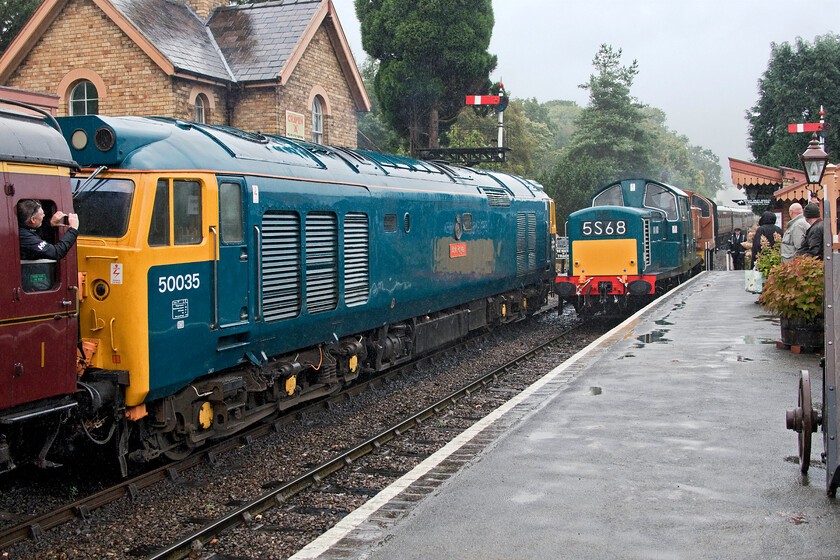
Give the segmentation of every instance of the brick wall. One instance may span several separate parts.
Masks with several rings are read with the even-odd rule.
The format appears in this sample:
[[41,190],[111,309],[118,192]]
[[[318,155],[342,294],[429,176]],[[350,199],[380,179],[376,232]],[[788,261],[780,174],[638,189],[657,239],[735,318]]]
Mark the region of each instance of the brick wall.
[[[196,83],[178,78],[172,78],[173,102],[173,112],[167,116],[191,121],[195,120],[195,103],[190,101],[191,95]],[[227,90],[220,86],[211,87],[203,84],[201,88],[202,93],[208,89],[212,91],[208,96],[215,108],[210,109],[210,102],[205,107],[205,122],[209,124],[228,125],[227,106]]]
[[309,98],[314,86],[321,86],[326,91],[331,111],[330,115],[324,117],[324,143],[352,147],[357,147],[357,131],[356,111],[349,87],[327,33],[322,27],[317,32],[288,81],[279,93],[278,104],[282,115],[281,130],[285,128],[285,109],[306,115],[305,135],[307,140],[312,140],[311,131],[312,116]]
[[[189,101],[195,83],[188,80],[168,76],[90,0],[69,0],[66,6],[4,85],[61,96],[57,115],[68,115],[68,91],[57,91],[60,82],[75,68],[94,71],[105,83],[105,96],[99,99],[99,113],[105,115],[169,116],[189,120],[194,120],[194,105]],[[286,109],[306,115],[306,139],[311,140],[311,116],[310,96],[317,85],[325,90],[330,113],[324,115],[324,143],[356,147],[356,109],[346,80],[326,31],[322,27],[317,32],[287,83],[282,86],[250,87],[233,88],[233,111],[228,121],[227,99],[228,91],[225,87],[200,84],[204,92],[209,89],[215,108],[206,110],[206,121],[211,124],[228,124],[245,130],[279,134],[285,134],[285,113]]]
[[206,20],[211,11],[217,7],[228,5],[226,0],[187,0],[187,4],[194,10],[201,19]]
[[5,85],[46,93],[59,94],[62,98],[58,111],[59,116],[66,115],[68,110],[66,96],[70,92],[56,91],[59,83],[69,71],[79,68],[93,69],[105,82],[108,93],[99,103],[99,113],[114,115],[173,115],[174,105],[170,80],[151,59],[92,3],[81,0],[70,0],[61,13],[9,79]]
[[267,87],[242,88],[237,95],[231,123],[233,127],[252,132],[260,132],[268,134],[282,134],[283,130],[278,127],[277,86],[272,85]]

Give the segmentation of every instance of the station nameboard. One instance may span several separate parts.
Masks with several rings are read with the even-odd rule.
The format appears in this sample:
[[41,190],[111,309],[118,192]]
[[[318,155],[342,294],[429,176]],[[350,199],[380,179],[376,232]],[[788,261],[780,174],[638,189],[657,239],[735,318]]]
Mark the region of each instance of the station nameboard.
[[285,136],[301,140],[305,140],[305,116],[302,114],[286,110],[286,127]]

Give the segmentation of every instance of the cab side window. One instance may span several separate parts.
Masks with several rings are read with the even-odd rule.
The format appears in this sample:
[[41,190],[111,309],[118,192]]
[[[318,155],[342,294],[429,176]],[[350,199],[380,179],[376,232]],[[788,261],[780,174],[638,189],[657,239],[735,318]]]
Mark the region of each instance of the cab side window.
[[169,182],[165,179],[159,179],[157,184],[148,239],[149,246],[166,246],[170,244],[169,209]]
[[182,245],[199,244],[203,241],[202,228],[202,213],[201,182],[196,180],[166,179],[158,179],[149,231],[148,242],[150,246],[169,246],[174,238],[174,245]]
[[[21,286],[26,293],[31,293],[51,290],[57,288],[59,281],[59,261],[46,259],[38,260],[21,260]],[[46,214],[41,226],[38,230],[39,237],[49,243],[54,243],[57,239],[56,229],[50,225],[50,217],[55,213],[56,205],[53,201],[44,199],[37,200]]]
[[173,180],[173,213],[174,237],[175,245],[199,244],[202,240],[202,218],[201,195],[201,185],[199,181],[191,180]]
[[240,185],[236,183],[222,182],[220,185],[220,225],[222,240],[228,243],[240,243],[244,240],[242,204],[242,195]]

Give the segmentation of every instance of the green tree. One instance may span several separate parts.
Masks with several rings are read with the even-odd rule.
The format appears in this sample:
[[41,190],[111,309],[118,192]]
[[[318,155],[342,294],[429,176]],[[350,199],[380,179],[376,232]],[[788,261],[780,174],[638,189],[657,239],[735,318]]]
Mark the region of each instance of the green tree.
[[[553,137],[547,123],[533,121],[526,116],[527,111],[523,100],[513,98],[504,112],[504,146],[510,148],[504,164],[483,164],[478,167],[489,167],[515,175],[530,176],[535,175],[535,161],[545,157],[552,145]],[[468,107],[461,111],[452,127],[442,135],[442,144],[447,147],[459,148],[496,147],[498,143],[498,114],[496,109],[475,109]]]
[[551,100],[544,104],[548,112],[550,120],[554,125],[556,132],[554,140],[554,149],[559,150],[565,147],[570,143],[572,135],[576,129],[575,124],[583,109],[573,101],[559,100]]
[[720,167],[718,157],[711,151],[698,146],[692,146],[686,136],[677,134],[666,126],[666,115],[662,110],[646,106],[643,110],[646,116],[646,126],[655,141],[651,155],[654,164],[649,177],[713,198],[716,192],[722,187]]
[[[824,106],[828,121],[835,126],[840,125],[836,116],[840,113],[840,36],[832,33],[816,37],[813,44],[798,38],[794,47],[789,43],[771,44],[771,57],[767,68],[759,82],[759,101],[746,113],[749,124],[749,147],[757,163],[775,167],[785,166],[796,168],[800,167],[798,155],[806,149],[811,137],[807,134],[792,134],[787,131],[787,124],[818,121],[820,106]],[[826,137],[826,151],[837,154],[840,149],[840,140],[835,133]]]
[[40,4],[40,0],[0,0],[0,53],[4,52],[22,28],[33,14]]
[[424,146],[438,147],[441,123],[445,128],[463,107],[465,95],[485,93],[490,86],[489,75],[496,65],[497,58],[487,52],[494,23],[492,0],[438,0],[426,2],[407,2],[403,0],[355,0],[356,13],[361,25],[363,49],[380,63],[374,81],[374,91],[386,119],[402,137],[408,138],[411,151]]
[[[406,155],[407,144],[395,131],[386,120],[375,95],[371,95],[371,111],[359,114],[357,122],[358,144],[360,148],[392,154]],[[378,62],[368,57],[359,70],[367,92],[373,92],[373,82],[378,66]]]
[[656,140],[646,125],[646,116],[642,106],[629,93],[638,68],[636,60],[629,66],[620,66],[621,50],[615,51],[610,45],[602,44],[593,61],[598,74],[592,74],[587,84],[579,86],[590,91],[589,104],[585,107],[576,121],[576,129],[553,170],[541,180],[556,203],[558,220],[562,223],[570,213],[589,204],[589,198],[598,187],[609,181],[632,177],[649,177],[657,167],[651,157]]

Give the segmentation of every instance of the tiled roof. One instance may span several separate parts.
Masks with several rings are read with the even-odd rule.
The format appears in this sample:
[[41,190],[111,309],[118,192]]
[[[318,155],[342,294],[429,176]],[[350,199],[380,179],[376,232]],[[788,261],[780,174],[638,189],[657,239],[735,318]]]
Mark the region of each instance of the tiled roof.
[[164,0],[109,0],[112,5],[164,56],[171,62],[176,69],[203,76],[230,81],[232,77],[202,20],[183,2]]
[[283,0],[279,1],[219,8],[210,17],[209,26],[223,54],[237,81],[256,81],[277,79],[321,4],[321,0]]

